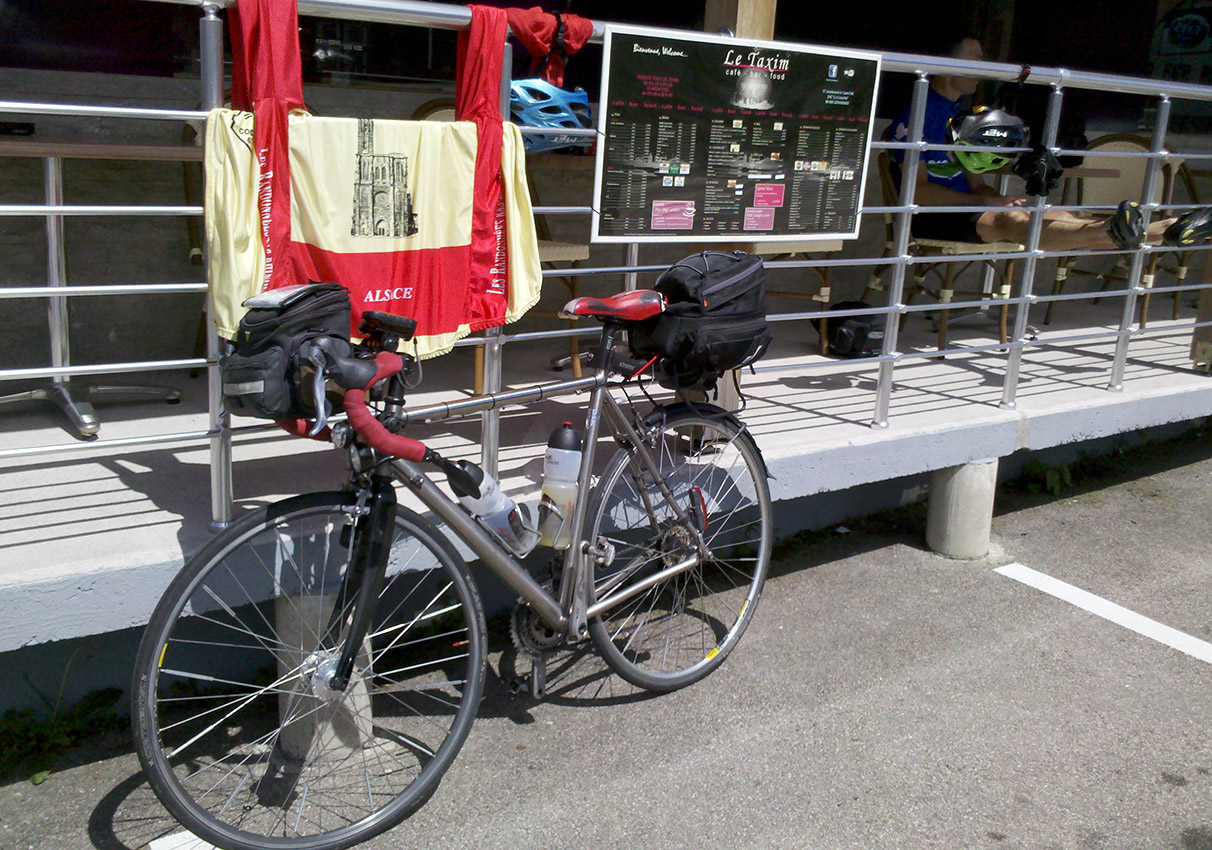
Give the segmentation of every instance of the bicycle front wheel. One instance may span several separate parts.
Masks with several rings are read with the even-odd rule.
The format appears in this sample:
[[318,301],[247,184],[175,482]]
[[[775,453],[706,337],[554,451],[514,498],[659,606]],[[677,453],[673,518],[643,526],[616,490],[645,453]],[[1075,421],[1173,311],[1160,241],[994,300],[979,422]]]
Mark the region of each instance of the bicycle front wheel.
[[[632,684],[653,691],[669,691],[691,684],[714,670],[733,649],[753,616],[768,570],[772,538],[771,504],[764,463],[750,435],[729,414],[704,406],[654,414],[644,440],[657,467],[650,470],[630,447],[618,450],[599,480],[597,501],[591,508],[590,543],[606,542],[615,548],[612,562],[595,566],[594,591],[589,632],[600,654],[617,673]],[[657,483],[662,483],[686,519],[681,520]],[[695,544],[696,529],[706,545],[707,557],[700,556]]]
[[164,594],[145,632],[136,661],[132,706],[135,745],[151,786],[169,811],[194,834],[220,847],[330,850],[354,845],[398,823],[428,799],[463,742],[477,711],[485,673],[485,628],[481,602],[463,561],[433,524],[400,507],[383,587],[349,685],[339,692],[327,687],[341,650],[358,588],[348,568],[354,522],[359,510],[354,494],[334,492],[295,497],[242,518],[192,557]]

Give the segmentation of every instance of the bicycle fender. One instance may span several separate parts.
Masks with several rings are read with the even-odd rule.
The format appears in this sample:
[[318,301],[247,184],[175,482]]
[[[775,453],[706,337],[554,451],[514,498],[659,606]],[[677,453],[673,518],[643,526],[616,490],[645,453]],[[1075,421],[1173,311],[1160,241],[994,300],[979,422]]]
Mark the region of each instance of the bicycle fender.
[[651,425],[660,422],[662,417],[666,417],[685,412],[695,413],[704,416],[723,418],[728,421],[739,429],[743,429],[744,425],[735,414],[716,405],[706,402],[695,402],[680,401],[657,407],[645,417],[645,423]]

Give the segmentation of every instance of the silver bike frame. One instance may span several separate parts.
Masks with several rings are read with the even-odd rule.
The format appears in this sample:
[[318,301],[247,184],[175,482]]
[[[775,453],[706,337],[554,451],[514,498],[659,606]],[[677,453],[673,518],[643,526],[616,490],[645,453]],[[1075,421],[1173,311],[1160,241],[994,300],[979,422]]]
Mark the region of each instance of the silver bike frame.
[[[558,601],[508,552],[485,529],[427,475],[417,463],[401,459],[390,461],[394,473],[453,533],[467,543],[488,568],[520,596],[554,630],[580,638],[585,636],[588,620],[665,579],[696,566],[707,551],[699,530],[694,528],[699,555],[676,564],[623,591],[589,606],[589,588],[593,542],[585,540],[585,526],[592,489],[588,484],[591,479],[603,409],[618,443],[633,450],[633,459],[653,473],[654,482],[680,522],[689,520],[658,473],[656,462],[610,390],[608,369],[599,366],[591,377],[506,392],[486,394],[451,403],[443,403],[401,411],[398,415],[405,423],[430,422],[492,410],[508,404],[524,404],[592,389],[586,417],[585,445],[579,475],[580,485],[572,516],[573,539],[565,555],[563,575],[572,579],[561,582],[561,597]],[[613,347],[615,329],[606,327],[596,362],[604,365]]]

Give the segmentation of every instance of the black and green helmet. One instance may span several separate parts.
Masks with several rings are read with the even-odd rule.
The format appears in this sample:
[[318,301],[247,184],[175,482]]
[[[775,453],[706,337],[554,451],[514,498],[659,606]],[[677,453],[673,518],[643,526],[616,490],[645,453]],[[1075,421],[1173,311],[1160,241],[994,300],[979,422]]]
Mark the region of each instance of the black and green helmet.
[[[969,145],[981,147],[1018,148],[1025,146],[1028,138],[1028,131],[1021,119],[1000,109],[981,106],[959,112],[948,121],[950,143],[954,145]],[[1002,153],[994,151],[951,151],[951,155],[967,172],[982,173],[998,169],[1008,164],[1014,157],[1013,153]]]

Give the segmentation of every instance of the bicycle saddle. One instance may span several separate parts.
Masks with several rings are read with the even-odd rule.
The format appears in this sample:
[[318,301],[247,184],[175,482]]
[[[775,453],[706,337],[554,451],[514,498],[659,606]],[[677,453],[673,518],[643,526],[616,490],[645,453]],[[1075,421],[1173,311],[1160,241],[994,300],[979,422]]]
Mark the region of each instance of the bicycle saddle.
[[561,317],[567,318],[584,317],[630,322],[637,322],[659,314],[665,310],[666,300],[662,294],[654,290],[637,290],[619,293],[605,298],[580,297],[568,302],[561,312]]

